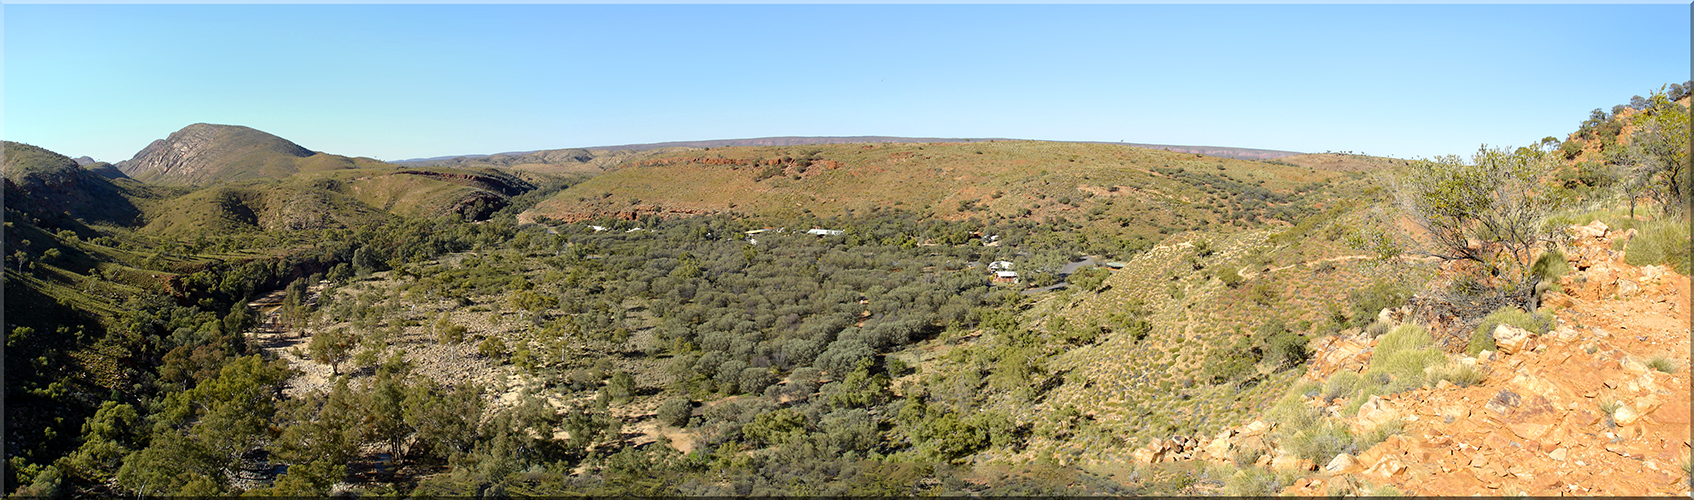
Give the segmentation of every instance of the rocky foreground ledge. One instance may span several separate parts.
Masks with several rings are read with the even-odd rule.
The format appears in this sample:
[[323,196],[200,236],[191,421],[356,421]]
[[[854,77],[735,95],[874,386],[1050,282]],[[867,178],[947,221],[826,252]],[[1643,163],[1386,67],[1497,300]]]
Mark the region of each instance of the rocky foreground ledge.
[[[1562,291],[1550,293],[1545,302],[1556,318],[1556,327],[1545,336],[1503,325],[1495,334],[1499,349],[1476,356],[1454,355],[1451,361],[1481,368],[1488,374],[1482,382],[1465,387],[1446,383],[1368,400],[1352,415],[1341,413],[1344,402],[1308,398],[1307,403],[1360,432],[1397,419],[1403,431],[1356,455],[1342,454],[1323,464],[1301,459],[1274,438],[1276,425],[1259,420],[1210,436],[1157,440],[1132,453],[1137,462],[1196,460],[1229,463],[1241,449],[1265,449],[1257,465],[1303,475],[1281,493],[1302,496],[1325,496],[1341,485],[1386,484],[1407,495],[1690,496],[1691,401],[1690,356],[1690,279],[1661,266],[1630,266],[1613,245],[1634,235],[1597,224],[1571,228],[1575,239],[1564,249],[1575,272],[1560,279]],[[1306,378],[1321,384],[1342,371],[1364,372],[1377,339],[1364,334],[1319,339]],[[1384,310],[1383,319],[1394,323],[1405,314]]]

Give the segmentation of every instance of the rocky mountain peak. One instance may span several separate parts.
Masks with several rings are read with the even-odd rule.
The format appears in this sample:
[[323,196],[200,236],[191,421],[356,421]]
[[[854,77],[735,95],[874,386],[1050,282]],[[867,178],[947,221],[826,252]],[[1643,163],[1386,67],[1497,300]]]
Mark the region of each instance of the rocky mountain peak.
[[188,126],[161,140],[156,140],[130,159],[117,164],[119,170],[131,177],[151,182],[182,184],[194,184],[218,178],[249,177],[242,172],[222,172],[232,167],[242,167],[256,157],[275,156],[301,158],[312,156],[313,152],[287,140],[249,127],[197,123]]

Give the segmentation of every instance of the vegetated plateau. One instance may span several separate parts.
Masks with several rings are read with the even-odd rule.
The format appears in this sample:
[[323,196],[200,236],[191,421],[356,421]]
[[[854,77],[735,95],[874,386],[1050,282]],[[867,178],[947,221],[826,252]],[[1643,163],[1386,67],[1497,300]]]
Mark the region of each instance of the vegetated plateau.
[[[1523,348],[1497,324],[1545,334],[1564,323],[1561,276],[1590,259],[1564,228],[1596,221],[1637,235],[1619,248],[1628,264],[1687,279],[1689,177],[1685,86],[1675,85],[1610,113],[1599,110],[1568,139],[1417,162],[1332,152],[1249,160],[1111,144],[1020,141],[892,142],[575,149],[391,163],[319,153],[248,127],[193,124],[116,165],[78,161],[34,146],[5,142],[7,494],[796,495],[1417,493],[1419,485],[1378,463],[1325,466],[1405,442],[1404,420],[1366,420],[1402,394],[1501,379],[1473,366],[1479,353]],[[1328,362],[1348,344],[1375,351],[1352,372]],[[1668,352],[1653,369],[1685,378],[1687,353]]]

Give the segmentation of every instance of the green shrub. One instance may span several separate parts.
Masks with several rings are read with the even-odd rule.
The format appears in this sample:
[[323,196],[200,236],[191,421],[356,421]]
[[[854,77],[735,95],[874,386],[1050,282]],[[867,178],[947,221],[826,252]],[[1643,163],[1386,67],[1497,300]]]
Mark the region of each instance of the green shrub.
[[742,432],[749,440],[762,445],[778,445],[786,442],[805,433],[805,416],[789,407],[756,416],[752,421],[742,428]]
[[1279,298],[1279,292],[1270,283],[1264,282],[1260,282],[1249,288],[1247,298],[1253,302],[1262,306],[1269,306]]
[[1491,333],[1492,329],[1486,330],[1479,327],[1472,334],[1468,342],[1466,350],[1467,354],[1474,356],[1478,355],[1483,351],[1492,351],[1498,349]]
[[1467,387],[1479,384],[1487,378],[1487,371],[1478,366],[1472,365],[1468,366],[1455,363],[1450,363],[1430,372],[1429,381],[1433,383],[1442,379],[1461,387]]
[[625,402],[631,399],[637,390],[636,385],[632,375],[625,371],[619,370],[611,376],[606,387],[606,395],[614,401],[621,402]]
[[450,344],[456,344],[462,342],[468,329],[462,325],[450,324],[443,329],[438,336],[438,342]]
[[1218,277],[1223,284],[1230,288],[1238,288],[1244,281],[1244,279],[1235,267],[1231,266],[1222,268],[1218,273]]
[[478,345],[478,354],[484,357],[495,358],[502,356],[506,353],[507,348],[503,340],[496,337],[489,337]]
[[1306,404],[1298,394],[1288,394],[1281,399],[1266,412],[1266,418],[1279,424],[1279,432],[1286,436],[1313,427],[1322,419],[1322,415],[1318,409]]
[[1340,371],[1330,377],[1324,388],[1323,397],[1326,403],[1339,398],[1350,397],[1355,394],[1364,386],[1365,382],[1358,373],[1347,371]]
[[1661,355],[1652,358],[1645,364],[1650,368],[1665,373],[1674,373],[1676,370],[1675,362],[1666,356]]
[[1560,250],[1555,248],[1542,254],[1531,266],[1531,273],[1540,277],[1545,281],[1556,283],[1558,279],[1574,270],[1569,264],[1565,254]]
[[1373,351],[1372,362],[1374,367],[1377,359],[1386,355],[1390,355],[1397,352],[1427,347],[1431,346],[1433,342],[1427,330],[1423,326],[1409,324],[1398,327],[1379,339]]
[[1398,418],[1383,423],[1374,428],[1369,431],[1355,437],[1353,444],[1353,449],[1359,451],[1367,450],[1376,445],[1384,441],[1390,436],[1402,433],[1404,428],[1404,420]]
[[1355,438],[1344,425],[1333,421],[1327,421],[1319,425],[1305,429],[1303,433],[1292,436],[1286,441],[1289,450],[1299,457],[1320,464],[1326,463],[1338,454],[1345,453],[1357,453],[1359,448],[1355,446]]
[[1391,484],[1371,488],[1366,496],[1383,497],[1396,497],[1403,496],[1403,493]]
[[1102,268],[1092,267],[1080,269],[1071,274],[1067,279],[1068,282],[1076,286],[1078,290],[1087,291],[1093,291],[1099,289],[1104,282],[1111,274],[1109,270]]
[[1426,383],[1425,369],[1445,361],[1445,356],[1440,352],[1432,348],[1422,348],[1395,352],[1385,357],[1373,354],[1371,367],[1366,373],[1367,378],[1373,376],[1388,375],[1388,381],[1381,386],[1385,394],[1393,394],[1421,387]]
[[1280,475],[1259,467],[1247,467],[1226,479],[1223,494],[1229,496],[1275,496],[1285,487],[1292,482],[1292,478],[1285,475]]
[[1389,282],[1377,281],[1365,289],[1348,292],[1353,307],[1352,326],[1363,327],[1376,319],[1376,315],[1383,309],[1398,307],[1405,304],[1411,296],[1411,289],[1403,285]]
[[1270,337],[1266,343],[1265,358],[1273,362],[1278,368],[1299,366],[1307,361],[1310,355],[1306,348],[1308,340],[1303,335],[1290,331],[1284,331]]
[[1628,244],[1625,254],[1625,262],[1634,266],[1663,265],[1685,275],[1694,274],[1690,265],[1690,229],[1687,222],[1673,217],[1643,224],[1637,235]]
[[686,426],[692,413],[692,402],[686,398],[679,398],[670,399],[661,404],[657,411],[657,416],[660,422],[675,427],[681,427]]

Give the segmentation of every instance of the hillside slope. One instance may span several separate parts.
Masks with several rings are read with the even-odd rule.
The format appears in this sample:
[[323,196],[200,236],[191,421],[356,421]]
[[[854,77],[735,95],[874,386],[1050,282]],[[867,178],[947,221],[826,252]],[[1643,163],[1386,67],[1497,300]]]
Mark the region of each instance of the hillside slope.
[[403,217],[431,218],[458,213],[468,220],[479,220],[506,206],[511,198],[536,188],[532,184],[502,172],[449,169],[382,169],[355,169],[302,173],[278,180],[261,179],[221,183],[160,203],[148,211],[148,224],[141,229],[144,233],[184,236],[262,231],[333,229],[350,229]]
[[70,158],[39,147],[9,141],[4,143],[5,193],[8,207],[36,217],[56,217],[62,214],[92,222],[101,222],[119,225],[130,225],[139,222],[142,212],[130,199],[142,188],[133,184],[117,184],[98,172],[83,168]]
[[[784,136],[757,138],[666,142],[502,153],[487,155],[465,155],[399,160],[392,163],[414,166],[485,166],[550,165],[567,166],[588,163],[594,158],[602,160],[593,162],[605,167],[623,161],[618,152],[640,152],[658,150],[676,151],[686,149],[768,146],[796,146],[834,144],[984,142],[1009,141],[1014,139],[865,136]],[[1077,141],[1081,143],[1110,144],[1237,159],[1262,160],[1286,157],[1301,154],[1288,151],[1208,146],[1195,146]]]
[[664,148],[591,149],[573,148],[514,153],[502,153],[490,155],[475,155],[400,161],[393,163],[413,167],[448,167],[466,169],[481,169],[492,168],[551,175],[582,174],[599,174],[622,162],[687,149],[680,147],[662,147]]
[[1321,170],[1349,172],[1354,171],[1371,171],[1409,165],[1409,161],[1396,159],[1354,154],[1334,153],[1315,153],[1288,156],[1276,158],[1275,161],[1310,168]]
[[1336,197],[1356,175],[1262,162],[1226,159],[1108,144],[1013,141],[981,143],[851,144],[780,147],[744,147],[676,152],[625,163],[614,170],[565,190],[521,215],[520,220],[581,221],[604,217],[632,220],[650,216],[665,217],[725,213],[778,217],[846,215],[889,206],[947,220],[1064,220],[1091,229],[1087,232],[1113,235],[1113,242],[1143,248],[1171,233],[1217,225],[1240,228],[1288,222]]
[[388,166],[381,162],[366,158],[354,158],[313,152],[285,139],[247,127],[198,123],[187,126],[164,139],[155,141],[130,159],[115,164],[121,171],[132,178],[152,183],[182,185],[209,185],[217,182],[267,178],[282,178],[300,172]]
[[[1351,479],[1389,483],[1407,494],[1428,495],[1689,495],[1690,435],[1689,278],[1661,266],[1633,266],[1624,262],[1624,253],[1612,249],[1626,246],[1635,231],[1608,231],[1603,223],[1571,228],[1575,236],[1568,260],[1578,270],[1560,280],[1564,288],[1547,299],[1556,317],[1556,328],[1482,357],[1459,356],[1460,363],[1483,367],[1487,378],[1469,388],[1445,384],[1384,397],[1362,407],[1357,413],[1337,415],[1357,428],[1392,419],[1404,420],[1403,432],[1337,466],[1296,483],[1283,493],[1319,495]],[[1308,374],[1321,383],[1370,361],[1370,340],[1341,339],[1319,354],[1322,359],[1360,359]],[[1340,401],[1326,410],[1334,414]]]

